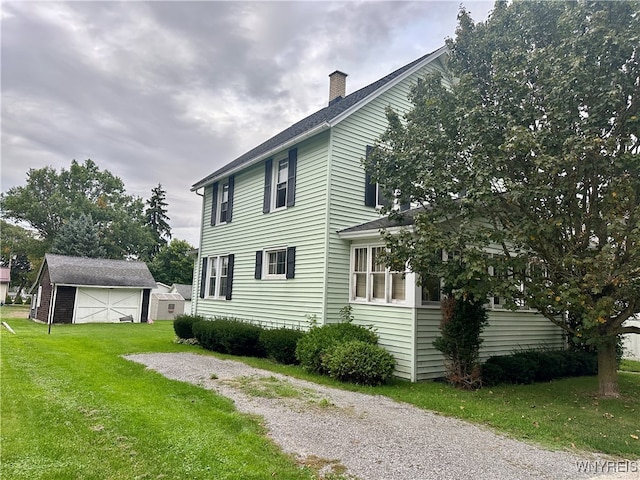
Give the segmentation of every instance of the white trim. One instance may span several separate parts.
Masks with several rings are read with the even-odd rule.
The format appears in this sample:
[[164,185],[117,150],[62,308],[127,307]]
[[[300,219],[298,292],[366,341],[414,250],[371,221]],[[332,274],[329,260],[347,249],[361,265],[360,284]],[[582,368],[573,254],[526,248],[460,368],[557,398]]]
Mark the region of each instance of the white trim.
[[[380,240],[380,231],[382,230],[384,229],[380,228],[376,229],[363,230],[348,232],[337,232],[339,237],[339,238],[348,240],[369,239],[373,239]],[[385,233],[398,234],[402,231],[407,231],[413,233],[415,229],[411,224],[406,226],[397,226],[386,228],[384,228]]]
[[[384,271],[375,271],[372,269],[373,253],[373,249],[378,248],[384,249],[385,245],[378,243],[351,245],[349,261],[349,303],[360,304],[379,305],[383,305],[387,306],[392,305],[404,307],[412,307],[414,299],[410,292],[412,278],[415,282],[415,277],[409,275],[410,271],[392,271],[388,267],[384,267]],[[365,289],[366,293],[366,297],[357,297],[356,292],[355,267],[354,262],[356,249],[362,249],[366,250],[366,271],[359,271],[358,274],[364,274],[366,279]],[[392,298],[393,292],[393,274],[404,274],[404,299],[396,299]],[[373,278],[375,274],[379,275],[384,277],[384,298],[380,297],[373,298],[373,291],[374,285]]]
[[[278,246],[276,247],[272,247],[264,248],[262,251],[263,258],[262,259],[262,273],[261,280],[286,280],[287,266],[287,252],[288,246]],[[285,270],[283,274],[269,274],[269,266],[268,257],[269,253],[275,253],[284,251],[285,259],[284,264]]]
[[[220,295],[220,290],[222,275],[221,276],[222,266],[222,258],[227,257],[227,274],[225,278],[227,279],[227,289],[228,287],[228,263],[230,254],[222,254],[220,255],[211,255],[207,256],[207,266],[205,287],[204,296],[201,300],[221,300],[226,301],[226,291],[224,295]],[[216,273],[215,278],[216,287],[215,295],[209,295],[211,285],[210,283],[212,275],[212,269],[215,261],[215,269]]]

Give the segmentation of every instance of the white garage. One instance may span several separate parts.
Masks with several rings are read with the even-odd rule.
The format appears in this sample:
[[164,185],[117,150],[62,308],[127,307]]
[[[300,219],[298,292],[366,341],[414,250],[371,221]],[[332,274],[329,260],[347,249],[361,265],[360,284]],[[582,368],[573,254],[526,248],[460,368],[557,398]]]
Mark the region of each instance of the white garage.
[[32,301],[31,317],[47,323],[95,323],[148,322],[150,293],[156,284],[145,263],[136,261],[84,258],[47,254],[38,274],[38,279],[32,290],[34,297]]
[[87,287],[77,290],[75,305],[74,319],[74,323],[85,323],[131,321],[134,319],[140,318],[142,305],[142,293],[140,289],[90,288]]

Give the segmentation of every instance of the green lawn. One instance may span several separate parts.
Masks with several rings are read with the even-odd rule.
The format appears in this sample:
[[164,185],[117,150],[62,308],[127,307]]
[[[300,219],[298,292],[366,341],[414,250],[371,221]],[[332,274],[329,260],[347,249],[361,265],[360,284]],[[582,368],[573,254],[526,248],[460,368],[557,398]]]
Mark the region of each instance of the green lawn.
[[194,348],[173,344],[172,323],[53,326],[52,335],[47,335],[47,326],[20,319],[5,319],[15,331],[16,335],[1,327],[1,462],[0,477],[4,479],[160,479],[311,479],[314,472],[301,468],[267,439],[258,419],[237,412],[231,401],[196,386],[169,380],[121,357],[125,353],[187,351]]
[[[21,319],[8,319],[17,336],[1,328],[1,477],[9,479],[156,479],[265,479],[313,479],[313,472],[298,466],[268,441],[258,419],[237,413],[231,402],[197,386],[172,381],[121,358],[122,354],[142,352],[203,351],[198,347],[174,344],[172,323],[87,325],[55,325],[50,336],[46,326]],[[630,459],[640,459],[640,374],[620,373],[621,400],[597,400],[597,379],[593,377],[560,380],[536,385],[495,387],[472,392],[460,391],[441,383],[427,382],[416,384],[398,381],[386,386],[365,388],[340,384],[327,378],[311,375],[298,368],[277,365],[263,359],[241,359],[249,364],[322,383],[387,396],[448,415],[484,424],[513,437],[555,448],[599,451]]]

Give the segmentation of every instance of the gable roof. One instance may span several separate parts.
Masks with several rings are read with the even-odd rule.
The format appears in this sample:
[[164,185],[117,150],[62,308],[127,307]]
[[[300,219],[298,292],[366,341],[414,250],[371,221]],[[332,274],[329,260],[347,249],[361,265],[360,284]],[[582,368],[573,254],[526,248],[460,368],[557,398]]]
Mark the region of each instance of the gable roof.
[[392,218],[386,216],[341,230],[337,232],[341,237],[346,238],[356,236],[360,234],[378,232],[382,229],[410,226],[414,224],[416,215],[420,212],[424,211],[424,207],[418,207],[403,212],[399,215]]
[[194,191],[211,183],[215,180],[262,159],[287,145],[301,140],[308,136],[329,128],[338,121],[381,93],[401,79],[447,52],[446,47],[442,47],[425,55],[393,72],[371,84],[356,91],[301,120],[279,133],[192,185],[191,191]]
[[185,300],[191,300],[192,296],[192,285],[180,284],[174,283],[171,288],[181,295]]
[[51,254],[46,254],[41,273],[45,263],[48,267],[51,284],[63,284],[85,286],[133,287],[146,288],[156,288],[156,283],[146,264],[142,262],[132,261],[75,257]]

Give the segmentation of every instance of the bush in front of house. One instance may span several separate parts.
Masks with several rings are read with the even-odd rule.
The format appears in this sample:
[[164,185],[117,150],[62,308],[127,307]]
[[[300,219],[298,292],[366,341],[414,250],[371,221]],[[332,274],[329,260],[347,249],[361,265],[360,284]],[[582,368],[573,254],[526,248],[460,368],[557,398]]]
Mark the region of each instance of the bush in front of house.
[[260,332],[259,340],[260,345],[265,354],[265,356],[283,364],[297,364],[299,362],[295,355],[297,343],[305,334],[303,331],[286,328],[278,328],[276,329],[264,329]]
[[5,298],[4,304],[6,305],[10,305],[14,302],[8,293]]
[[260,334],[262,330],[259,326],[254,325],[231,318],[222,317],[218,317],[211,321],[198,322],[193,325],[193,332],[197,340],[204,348],[221,353],[243,356],[254,356],[258,357],[263,356],[263,351],[260,345],[259,340]]
[[323,356],[323,367],[331,377],[341,381],[365,385],[379,385],[387,381],[393,373],[395,366],[395,358],[383,348],[369,342],[358,340],[353,340],[337,344]]
[[569,350],[530,350],[517,352],[511,355],[490,357],[482,366],[482,383],[486,386],[491,386],[503,383],[518,384],[526,384],[535,382],[548,381],[556,378],[591,375],[597,374],[597,357],[595,353],[583,351]]
[[197,322],[201,322],[205,320],[204,317],[200,316],[184,315],[185,314],[176,316],[173,323],[174,330],[177,336],[182,339],[188,339],[195,338],[193,331],[193,324]]
[[20,294],[17,294],[13,302],[16,305],[21,305],[23,304],[23,300]]
[[377,335],[369,328],[353,324],[349,322],[328,324],[319,327],[314,326],[298,341],[295,354],[301,365],[306,370],[317,373],[327,373],[323,363],[326,353],[340,343],[356,340],[368,343],[373,345],[377,345],[378,339]]

